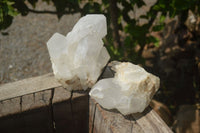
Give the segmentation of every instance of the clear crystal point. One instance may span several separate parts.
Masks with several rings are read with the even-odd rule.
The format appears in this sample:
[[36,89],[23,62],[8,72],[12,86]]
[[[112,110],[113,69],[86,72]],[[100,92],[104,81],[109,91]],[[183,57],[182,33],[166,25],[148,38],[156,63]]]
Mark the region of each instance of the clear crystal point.
[[87,15],[83,17],[76,23],[71,32],[68,33],[66,37],[58,33],[56,33],[51,37],[47,43],[47,47],[49,52],[53,70],[55,76],[62,85],[69,90],[85,90],[89,87],[92,87],[96,82],[101,73],[103,68],[107,63],[109,61],[110,57],[105,47],[103,47],[103,43],[102,39],[107,33],[107,28],[106,19],[104,15],[98,14],[91,15]]

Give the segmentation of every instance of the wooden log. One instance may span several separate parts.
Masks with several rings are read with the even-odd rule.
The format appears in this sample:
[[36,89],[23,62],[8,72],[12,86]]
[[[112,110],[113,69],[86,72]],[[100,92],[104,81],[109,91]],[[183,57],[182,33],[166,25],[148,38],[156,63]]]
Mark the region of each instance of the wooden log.
[[90,99],[90,108],[89,117],[90,122],[89,123],[90,133],[94,133],[92,132],[99,133],[147,133],[173,133],[170,129],[158,115],[149,107],[142,113],[134,114],[128,116],[124,116],[115,110],[111,111],[106,110],[104,109],[92,99]]

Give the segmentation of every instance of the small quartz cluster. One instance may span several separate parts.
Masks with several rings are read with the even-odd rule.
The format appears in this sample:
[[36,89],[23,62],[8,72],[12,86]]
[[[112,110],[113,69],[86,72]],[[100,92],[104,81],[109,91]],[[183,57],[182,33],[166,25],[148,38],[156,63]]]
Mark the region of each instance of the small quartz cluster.
[[107,109],[115,109],[119,110],[122,114],[126,115],[134,113],[141,112],[148,106],[153,96],[158,89],[159,87],[160,82],[159,78],[145,71],[142,67],[126,62],[122,63],[118,62],[117,63],[113,63],[112,70],[116,72],[114,78],[111,78],[103,79],[99,81],[94,85],[89,94],[93,98],[103,107]]
[[92,14],[94,15],[87,15],[81,18],[80,19],[73,28],[72,31],[67,34],[67,36],[64,36],[58,33],[56,33],[51,37],[47,43],[47,46],[52,64],[53,72],[56,78],[62,85],[70,91],[75,90],[85,90],[89,87],[91,88],[96,82],[102,71],[102,70],[107,63],[109,61],[110,57],[106,49],[103,45],[102,39],[107,33],[107,27],[106,20],[105,16],[100,14],[98,15]]

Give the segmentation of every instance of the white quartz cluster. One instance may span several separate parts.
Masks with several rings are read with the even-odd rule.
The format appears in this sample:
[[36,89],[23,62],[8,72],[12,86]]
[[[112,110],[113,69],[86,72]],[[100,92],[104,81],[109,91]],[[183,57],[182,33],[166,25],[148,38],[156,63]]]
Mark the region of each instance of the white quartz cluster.
[[104,15],[99,14],[100,15],[87,15],[81,18],[80,19],[73,28],[72,31],[67,34],[67,36],[64,36],[58,33],[56,33],[51,37],[47,43],[48,50],[49,52],[53,70],[55,76],[61,84],[69,90],[85,90],[89,87],[91,87],[94,85],[101,73],[103,68],[107,63],[110,57],[106,49],[103,45],[102,39],[107,33],[107,28],[106,19]]
[[103,79],[99,81],[94,85],[89,94],[93,98],[102,106],[107,109],[115,109],[119,110],[122,114],[127,115],[133,113],[142,112],[149,104],[153,96],[158,89],[159,87],[160,82],[159,78],[147,72],[141,67],[140,66],[129,63],[123,62],[125,63],[118,63],[111,68],[116,72],[114,78],[111,78]]

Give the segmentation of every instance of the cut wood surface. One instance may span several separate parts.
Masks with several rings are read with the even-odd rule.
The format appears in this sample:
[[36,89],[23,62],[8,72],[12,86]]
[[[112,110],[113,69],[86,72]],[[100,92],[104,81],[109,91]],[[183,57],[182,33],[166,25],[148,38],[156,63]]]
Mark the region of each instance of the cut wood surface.
[[0,85],[0,101],[25,95],[49,89],[61,86],[61,84],[57,82],[52,73],[50,73],[45,75],[36,77],[26,79],[11,83],[4,84]]
[[142,113],[134,114],[135,115],[124,116],[118,112],[114,110],[113,111],[109,111],[104,109],[92,99],[90,99],[90,107],[89,112],[90,110],[89,121],[89,128],[90,133],[138,133],[172,133],[171,129],[167,126],[161,118],[149,107]]

